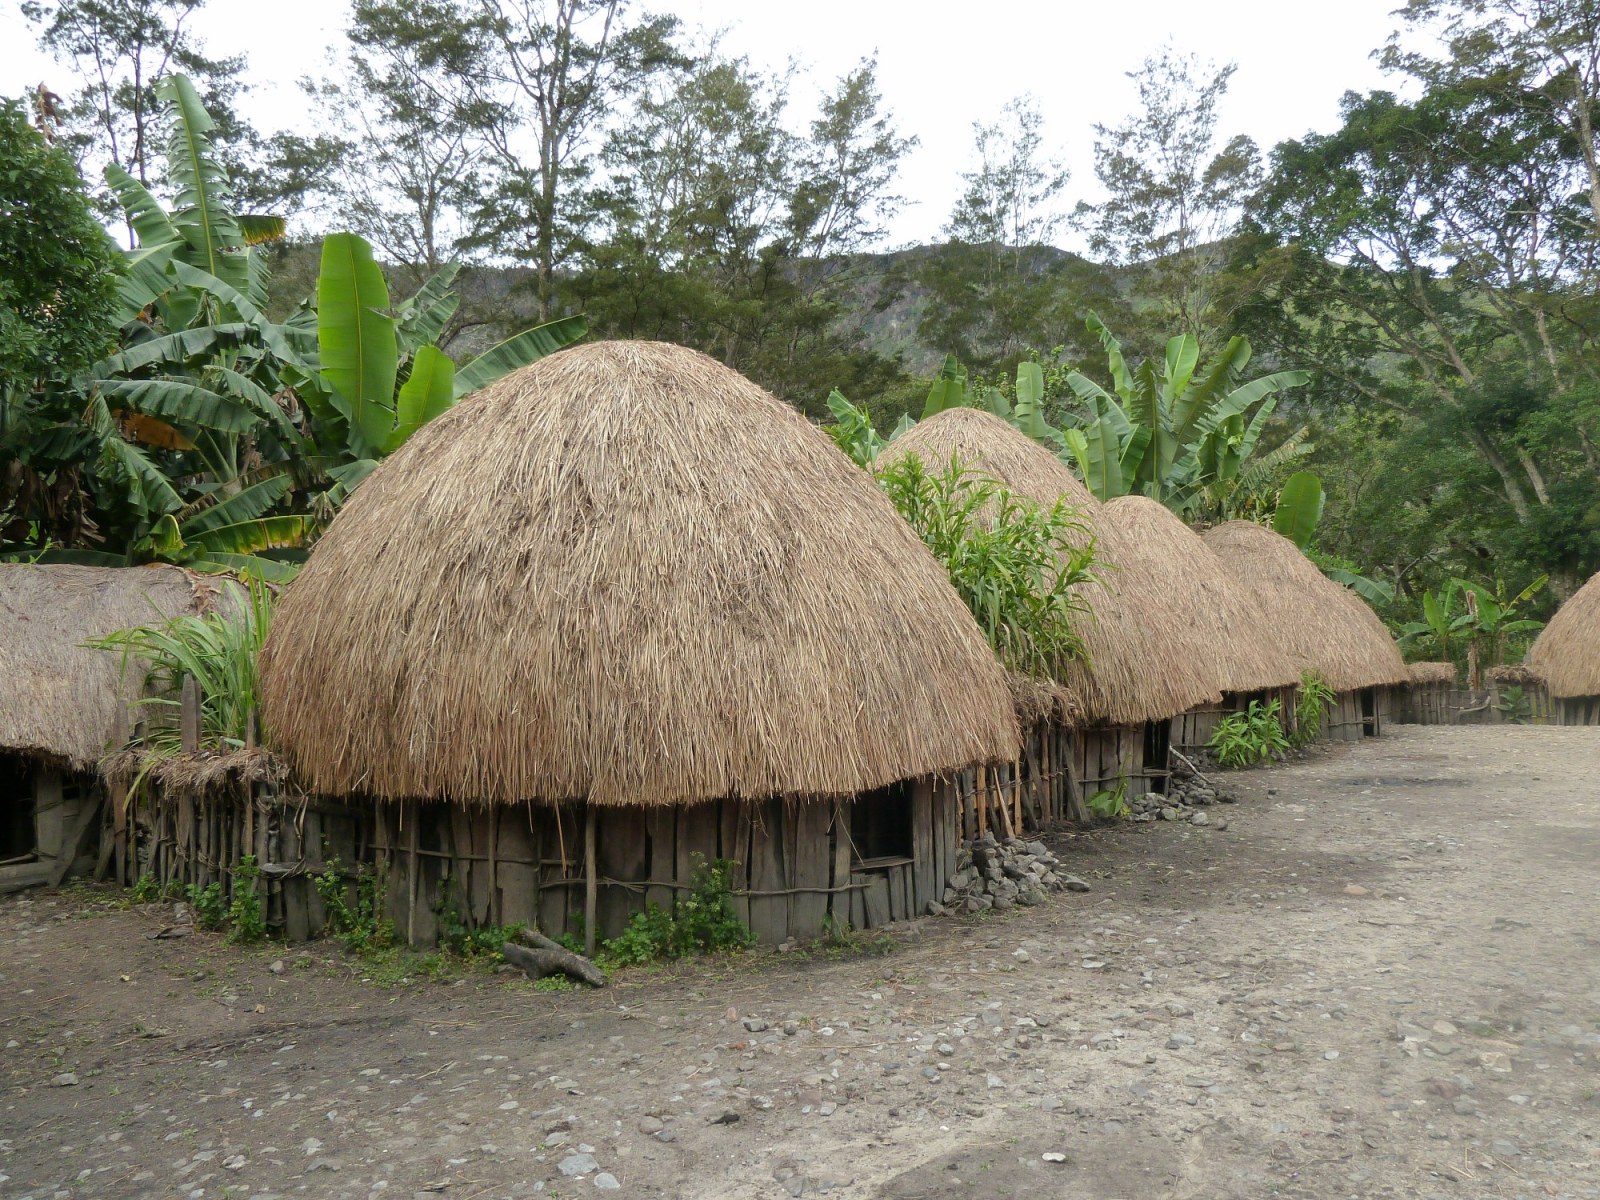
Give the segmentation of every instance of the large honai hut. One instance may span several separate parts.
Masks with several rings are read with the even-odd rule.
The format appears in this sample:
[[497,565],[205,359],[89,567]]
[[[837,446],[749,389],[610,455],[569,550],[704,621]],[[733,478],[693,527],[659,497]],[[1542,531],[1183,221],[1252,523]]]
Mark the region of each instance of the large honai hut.
[[1323,736],[1331,740],[1354,740],[1379,734],[1390,715],[1392,687],[1408,683],[1410,674],[1389,632],[1375,612],[1351,590],[1327,578],[1292,542],[1269,528],[1237,519],[1215,527],[1202,535],[1236,583],[1251,592],[1271,620],[1270,632],[1301,672],[1315,673],[1336,695],[1324,719]]
[[139,716],[130,706],[137,699],[143,678],[137,663],[125,671],[120,652],[95,649],[89,643],[131,627],[205,610],[215,602],[215,583],[173,567],[106,568],[80,565],[0,564],[0,892],[32,884],[58,884],[67,875],[113,869],[128,852],[125,806],[107,802],[111,790],[100,767]]
[[1561,606],[1533,644],[1526,661],[1535,681],[1542,679],[1549,693],[1552,723],[1568,725],[1600,725],[1600,574],[1595,575]]
[[1236,583],[1204,540],[1163,505],[1146,496],[1122,496],[1104,504],[1101,525],[1115,530],[1122,570],[1160,581],[1164,605],[1191,624],[1190,637],[1202,656],[1200,665],[1213,674],[1221,694],[1220,701],[1200,705],[1172,719],[1172,741],[1181,751],[1192,752],[1207,745],[1225,714],[1245,711],[1252,702],[1277,703],[1280,719],[1287,727],[1292,715],[1299,668],[1277,640],[1272,621],[1254,594]]
[[1073,783],[1087,794],[1122,791],[1128,797],[1167,789],[1171,719],[1196,706],[1216,703],[1221,696],[1198,622],[1175,598],[1170,582],[1142,556],[1125,554],[1121,533],[1089,492],[1055,455],[993,414],[972,408],[955,408],[926,419],[895,440],[880,460],[884,467],[903,454],[916,454],[932,470],[954,462],[1004,485],[1014,495],[1050,508],[1063,498],[1077,511],[1085,539],[1094,538],[1102,565],[1097,583],[1083,587],[1087,610],[1080,630],[1087,658],[1070,666],[1059,681],[1079,703],[1079,717],[1069,724],[1058,719],[1032,722],[1025,732],[1030,759],[1073,766]]
[[1013,758],[1018,735],[1005,674],[942,569],[871,479],[794,410],[707,356],[667,344],[611,341],[569,349],[509,375],[431,422],[373,472],[333,523],[282,600],[261,661],[265,735],[308,791],[366,814],[358,841],[388,882],[390,916],[414,942],[432,939],[440,913],[474,924],[534,921],[545,934],[615,935],[649,901],[665,906],[691,889],[700,862],[731,861],[737,909],[762,941],[819,934],[828,920],[861,928],[922,914],[955,869],[959,838],[953,774],[963,767]]

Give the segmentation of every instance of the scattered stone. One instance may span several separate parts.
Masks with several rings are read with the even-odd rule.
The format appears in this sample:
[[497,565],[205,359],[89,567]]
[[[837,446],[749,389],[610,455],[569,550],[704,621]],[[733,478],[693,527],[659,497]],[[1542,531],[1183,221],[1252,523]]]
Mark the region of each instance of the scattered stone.
[[1370,890],[1360,885],[1353,884],[1345,886],[1343,890],[1344,894],[1355,897],[1362,897],[1370,895]]
[[610,1172],[602,1172],[594,1177],[594,1185],[601,1190],[618,1190],[621,1186],[619,1181]]
[[657,1116],[646,1116],[640,1120],[637,1128],[640,1133],[651,1136],[658,1134],[664,1129],[665,1125]]
[[726,1109],[719,1115],[710,1119],[708,1123],[716,1125],[732,1125],[737,1123],[741,1120],[741,1116],[736,1110],[730,1109]]
[[767,1021],[752,1017],[746,1017],[742,1023],[746,1031],[754,1033],[758,1033],[767,1031],[771,1027]]
[[65,1087],[76,1086],[79,1082],[78,1076],[72,1072],[66,1072],[54,1076],[50,1081],[50,1086],[55,1087]]
[[1063,1164],[1067,1162],[1067,1154],[1058,1151],[1044,1152],[1041,1157],[1044,1162],[1055,1164]]
[[1193,813],[1189,820],[1192,825],[1201,826],[1207,826],[1210,822],[1210,817],[1205,811],[1201,810]]
[[558,1165],[558,1169],[563,1176],[572,1177],[577,1177],[589,1174],[598,1170],[598,1163],[591,1153],[576,1153],[563,1158]]

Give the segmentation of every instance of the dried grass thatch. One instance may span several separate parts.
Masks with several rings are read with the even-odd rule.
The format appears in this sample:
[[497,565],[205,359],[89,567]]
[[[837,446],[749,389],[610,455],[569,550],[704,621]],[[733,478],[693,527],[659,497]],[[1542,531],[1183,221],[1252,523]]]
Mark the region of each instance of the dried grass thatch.
[[1483,674],[1492,687],[1544,687],[1545,681],[1541,674],[1525,663],[1500,665],[1490,668]]
[[1527,657],[1528,666],[1546,681],[1551,696],[1561,698],[1600,696],[1600,573],[1596,573],[1560,607],[1534,643]]
[[120,630],[210,608],[218,584],[174,567],[107,568],[70,565],[0,564],[0,729],[0,750],[46,759],[80,770],[92,769],[107,750],[115,728],[118,707],[130,701],[140,673],[131,667],[125,680],[120,653],[86,648],[84,643]]
[[1414,684],[1454,684],[1457,679],[1457,670],[1453,662],[1419,662],[1408,664],[1409,681]]
[[1270,619],[1252,592],[1236,584],[1202,538],[1159,502],[1143,496],[1127,496],[1112,500],[1103,506],[1102,524],[1115,527],[1122,571],[1136,571],[1142,577],[1160,580],[1164,589],[1163,606],[1191,626],[1190,635],[1203,654],[1202,663],[1213,670],[1223,692],[1246,693],[1292,686],[1299,681],[1299,668],[1280,645]]
[[1015,494],[1048,506],[1063,497],[1079,509],[1081,521],[1096,538],[1105,566],[1101,583],[1085,590],[1092,617],[1082,630],[1089,663],[1075,665],[1061,681],[1079,701],[1086,722],[1129,726],[1166,718],[1220,699],[1218,684],[1191,616],[1174,602],[1171,583],[1137,556],[1124,556],[1115,523],[1106,521],[1102,507],[1056,456],[991,413],[963,408],[946,410],[916,425],[892,444],[881,459],[886,466],[902,454],[915,453],[934,469],[948,464],[952,458],[1003,483]]
[[209,794],[228,789],[244,792],[252,784],[265,781],[281,786],[289,780],[288,764],[263,748],[254,748],[171,756],[148,755],[134,749],[125,749],[102,760],[102,770],[107,778],[128,785],[140,776],[161,786],[197,794]]
[[1271,636],[1276,637],[1300,670],[1314,671],[1337,692],[1408,682],[1410,674],[1389,632],[1373,610],[1347,588],[1328,579],[1291,541],[1270,529],[1247,521],[1230,521],[1207,531],[1203,536],[1235,580],[1250,591],[1273,620]]
[[375,471],[339,515],[281,601],[261,663],[267,737],[313,791],[490,802],[587,800],[610,806],[784,794],[846,794],[974,762],[1013,757],[1019,739],[1004,673],[938,564],[866,475],[794,410],[706,356],[669,344],[610,342],[572,348],[512,374],[429,424]]

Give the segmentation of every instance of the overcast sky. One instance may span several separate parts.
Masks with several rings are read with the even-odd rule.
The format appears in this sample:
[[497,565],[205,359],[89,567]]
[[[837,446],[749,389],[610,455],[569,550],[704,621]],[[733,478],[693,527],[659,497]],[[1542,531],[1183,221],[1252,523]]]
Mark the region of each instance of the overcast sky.
[[[816,95],[865,55],[878,55],[881,90],[903,133],[916,135],[921,143],[905,160],[898,190],[912,201],[889,232],[894,245],[934,239],[960,191],[959,172],[971,165],[971,122],[992,119],[1007,100],[1025,90],[1038,97],[1049,142],[1073,172],[1070,198],[1093,198],[1093,124],[1119,124],[1134,107],[1136,93],[1126,74],[1167,41],[1210,60],[1239,63],[1221,116],[1224,134],[1247,133],[1266,149],[1281,139],[1333,128],[1342,93],[1387,85],[1369,56],[1394,29],[1396,0],[1346,0],[1327,4],[1269,0],[1123,0],[1089,3],[1078,0],[1009,0],[939,5],[891,0],[809,0],[805,4],[738,0],[667,0],[651,7],[676,12],[691,29],[727,29],[724,48],[776,69],[793,57],[806,69],[793,90],[795,124],[807,120]],[[247,53],[254,90],[241,108],[263,132],[303,125],[303,104],[293,83],[299,76],[321,70],[326,47],[339,44],[348,6],[343,0],[273,0],[267,20],[257,0],[212,0],[194,23],[213,55]],[[34,48],[33,34],[12,0],[0,0],[0,75],[13,96],[44,80],[60,94],[75,89],[66,71]]]

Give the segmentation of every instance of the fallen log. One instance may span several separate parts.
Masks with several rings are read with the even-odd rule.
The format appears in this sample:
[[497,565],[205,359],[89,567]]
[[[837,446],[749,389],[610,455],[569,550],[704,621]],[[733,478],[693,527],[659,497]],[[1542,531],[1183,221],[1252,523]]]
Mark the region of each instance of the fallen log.
[[551,975],[560,974],[593,987],[605,987],[608,981],[605,973],[589,959],[570,951],[536,931],[524,930],[520,935],[520,942],[506,942],[502,948],[502,953],[507,962],[523,970],[530,978],[537,979]]

